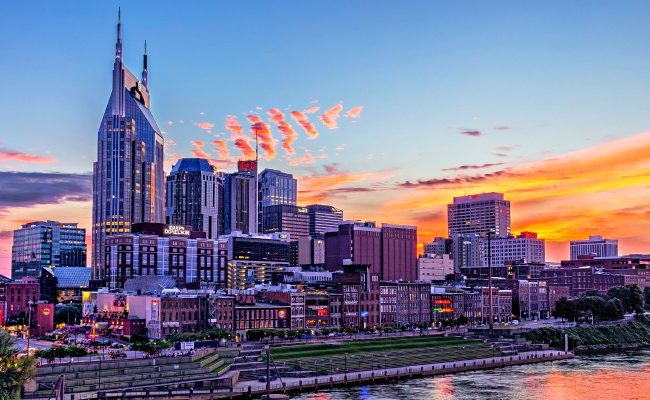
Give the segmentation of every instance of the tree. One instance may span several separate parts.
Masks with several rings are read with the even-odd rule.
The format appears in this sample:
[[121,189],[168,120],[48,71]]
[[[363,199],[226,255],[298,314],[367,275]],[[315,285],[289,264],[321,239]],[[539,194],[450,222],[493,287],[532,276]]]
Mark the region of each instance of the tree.
[[552,314],[554,318],[559,318],[569,320],[574,320],[577,316],[577,310],[575,302],[571,301],[564,297],[562,297],[556,301],[555,308]]
[[638,285],[634,284],[635,285],[630,285],[613,287],[608,290],[608,296],[612,298],[617,298],[622,302],[625,312],[634,312],[638,314],[643,313],[644,295]]
[[11,335],[5,330],[0,330],[0,399],[18,399],[20,394],[20,389],[25,382],[34,376],[36,368],[35,357],[27,355],[19,357],[19,350],[15,345],[15,341]]
[[75,305],[66,305],[62,307],[57,307],[54,314],[54,323],[57,324],[64,323],[69,324],[73,324],[77,321],[81,321],[82,315],[81,308]]
[[645,287],[643,291],[644,296],[644,300],[646,309],[650,308],[650,287]]
[[616,298],[612,298],[607,301],[602,317],[607,320],[615,320],[622,319],[624,315],[624,308],[622,302]]
[[155,355],[159,354],[162,350],[166,349],[171,348],[171,343],[164,340],[154,340],[147,342],[139,342],[131,344],[130,349],[132,350],[141,351],[149,355]]

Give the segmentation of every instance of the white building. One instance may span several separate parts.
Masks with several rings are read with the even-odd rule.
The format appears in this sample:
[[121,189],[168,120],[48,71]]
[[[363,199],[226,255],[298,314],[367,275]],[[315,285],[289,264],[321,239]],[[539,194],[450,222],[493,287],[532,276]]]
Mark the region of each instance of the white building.
[[[519,236],[515,237],[501,238],[492,239],[490,245],[492,258],[491,263],[493,267],[504,267],[508,261],[513,261],[524,260],[530,263],[545,263],[545,240],[537,238],[537,234],[533,232],[522,232]],[[484,249],[482,253],[483,259],[483,266],[488,266],[488,243],[485,239],[482,244]]]
[[426,254],[417,259],[417,280],[427,282],[445,280],[446,276],[454,273],[454,260],[450,258],[447,254],[440,255],[430,254]]
[[592,255],[596,257],[618,257],[618,240],[606,239],[601,236],[590,236],[588,240],[570,241],[570,260],[577,260],[580,255]]

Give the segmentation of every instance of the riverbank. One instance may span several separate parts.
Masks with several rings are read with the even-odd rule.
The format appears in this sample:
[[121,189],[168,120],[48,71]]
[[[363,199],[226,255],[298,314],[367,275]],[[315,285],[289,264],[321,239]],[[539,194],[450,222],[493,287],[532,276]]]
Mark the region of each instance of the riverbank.
[[[396,368],[380,369],[343,374],[322,375],[308,378],[285,378],[282,382],[276,381],[271,383],[270,388],[273,393],[296,393],[331,388],[339,386],[344,386],[415,378],[464,372],[475,371],[519,365],[568,359],[573,358],[574,354],[558,351],[547,350],[529,352],[508,356],[492,357],[488,358],[420,365]],[[220,396],[218,398],[239,399],[255,397],[266,393],[266,383],[254,381],[244,381],[236,383],[231,393]],[[193,394],[200,394],[196,390]]]
[[644,316],[639,316],[633,320],[613,325],[601,326],[575,327],[565,329],[551,328],[541,328],[522,334],[524,338],[534,343],[545,343],[556,349],[564,349],[564,334],[568,335],[569,343],[569,348],[577,354],[590,354],[617,351],[626,351],[644,348],[650,346],[650,319]]

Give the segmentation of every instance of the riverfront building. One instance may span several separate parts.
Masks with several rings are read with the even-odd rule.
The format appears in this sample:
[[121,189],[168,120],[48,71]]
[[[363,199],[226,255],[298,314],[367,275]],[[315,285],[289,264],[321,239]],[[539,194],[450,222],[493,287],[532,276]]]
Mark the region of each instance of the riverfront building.
[[164,143],[162,134],[151,112],[148,77],[146,46],[143,62],[143,71],[141,81],[123,64],[121,22],[118,20],[113,73],[112,91],[98,131],[97,160],[93,166],[93,243],[92,266],[94,279],[103,279],[105,270],[103,245],[105,238],[112,235],[128,233],[134,223],[148,222],[161,223],[165,221],[164,204],[164,186],[165,178],[163,169],[164,153],[163,149]]

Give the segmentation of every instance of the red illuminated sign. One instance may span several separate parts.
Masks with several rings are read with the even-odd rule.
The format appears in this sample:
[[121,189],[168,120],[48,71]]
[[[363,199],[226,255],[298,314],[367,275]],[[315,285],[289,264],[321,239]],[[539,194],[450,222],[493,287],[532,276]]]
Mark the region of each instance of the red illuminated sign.
[[326,309],[318,309],[317,311],[317,315],[320,316],[327,316],[329,315],[329,311]]

